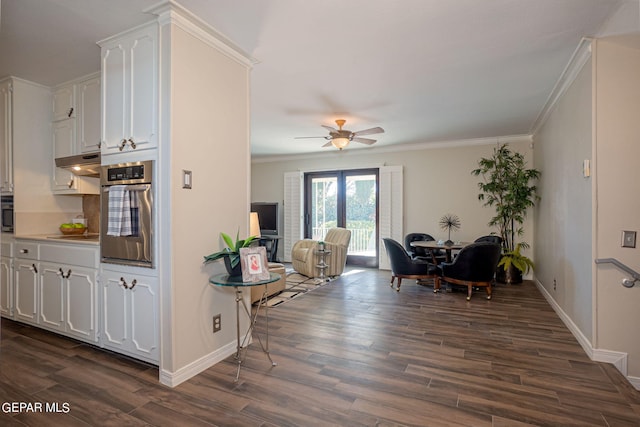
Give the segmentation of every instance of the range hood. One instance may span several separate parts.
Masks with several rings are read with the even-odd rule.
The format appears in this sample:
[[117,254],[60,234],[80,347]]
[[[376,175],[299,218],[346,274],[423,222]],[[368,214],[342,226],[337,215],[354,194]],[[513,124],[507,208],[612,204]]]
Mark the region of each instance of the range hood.
[[85,153],[83,154],[65,157],[55,159],[56,166],[70,171],[76,175],[83,176],[100,177],[101,156],[100,152],[95,152],[93,153]]

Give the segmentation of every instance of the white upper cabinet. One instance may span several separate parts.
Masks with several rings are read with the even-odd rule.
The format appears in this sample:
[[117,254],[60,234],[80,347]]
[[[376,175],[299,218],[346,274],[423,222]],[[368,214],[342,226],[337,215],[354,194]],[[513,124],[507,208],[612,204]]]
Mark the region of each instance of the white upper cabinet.
[[75,144],[75,121],[71,119],[55,122],[52,125],[53,151],[53,158],[52,189],[54,193],[70,190],[76,190],[77,186],[74,175],[69,171],[55,166],[55,158],[66,157],[74,154]]
[[91,76],[68,83],[55,89],[53,93],[53,118],[52,129],[53,149],[51,189],[54,194],[99,194],[99,179],[94,177],[77,176],[69,171],[55,166],[55,159],[73,155],[99,151],[100,143],[100,76],[93,75]]
[[100,77],[96,77],[76,84],[78,114],[77,129],[77,152],[82,153],[95,152],[100,150]]
[[52,99],[53,101],[53,120],[56,121],[63,120],[75,117],[76,115],[75,89],[74,85],[69,85],[60,88],[54,91]]
[[157,25],[154,24],[131,33],[105,41],[101,44],[102,72],[102,154],[110,154],[157,147],[158,139],[158,32]]
[[4,194],[13,192],[13,167],[12,144],[12,84],[10,80],[0,81],[0,153],[1,157],[0,162],[0,192]]

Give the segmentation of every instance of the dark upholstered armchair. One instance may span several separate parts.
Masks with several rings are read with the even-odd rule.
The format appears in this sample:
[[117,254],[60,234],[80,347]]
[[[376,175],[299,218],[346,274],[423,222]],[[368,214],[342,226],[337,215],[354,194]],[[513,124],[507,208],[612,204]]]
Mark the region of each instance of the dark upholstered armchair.
[[494,235],[485,235],[487,236],[482,236],[476,239],[474,242],[488,242],[495,243],[499,245],[503,244],[502,243],[502,239],[500,236]]
[[462,248],[454,260],[450,263],[441,263],[442,274],[436,281],[434,288],[434,292],[438,292],[442,281],[453,284],[464,285],[468,287],[467,301],[471,298],[473,287],[485,287],[487,295],[487,299],[491,299],[492,284],[501,253],[501,246],[495,243],[487,242],[477,242]]
[[420,280],[431,279],[435,279],[439,273],[439,268],[423,259],[412,259],[400,243],[390,238],[382,238],[390,260],[392,276],[390,286],[393,287],[395,278],[398,278],[396,291],[400,291],[401,282],[403,278]]
[[445,254],[439,249],[430,251],[429,249],[425,248],[411,246],[411,243],[415,241],[432,241],[436,240],[430,235],[425,233],[410,233],[405,236],[404,243],[404,247],[411,257],[415,259],[422,259],[437,264],[445,261]]

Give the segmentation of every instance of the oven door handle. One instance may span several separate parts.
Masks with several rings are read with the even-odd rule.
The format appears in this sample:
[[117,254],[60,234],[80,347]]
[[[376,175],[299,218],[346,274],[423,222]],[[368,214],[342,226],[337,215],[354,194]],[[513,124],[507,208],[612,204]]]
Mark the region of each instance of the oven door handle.
[[[150,189],[151,185],[149,184],[129,185],[125,184],[127,187],[127,191],[146,191]],[[103,192],[108,193],[110,188],[110,186],[107,186],[103,187]]]

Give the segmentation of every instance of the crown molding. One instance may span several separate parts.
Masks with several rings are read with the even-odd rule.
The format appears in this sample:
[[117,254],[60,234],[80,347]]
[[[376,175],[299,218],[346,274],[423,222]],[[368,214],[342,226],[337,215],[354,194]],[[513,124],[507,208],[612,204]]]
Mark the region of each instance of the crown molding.
[[455,140],[390,145],[386,146],[339,150],[332,150],[328,152],[319,152],[300,154],[265,156],[252,156],[251,163],[269,163],[273,162],[330,158],[335,158],[336,155],[345,156],[357,156],[396,152],[428,150],[431,149],[452,148],[525,142],[532,143],[533,141],[532,135],[513,135],[509,136],[505,136]]
[[545,123],[558,101],[566,92],[577,77],[584,66],[591,57],[592,51],[591,47],[593,40],[592,38],[582,38],[565,68],[556,83],[545,104],[533,124],[529,133],[534,136]]
[[164,0],[143,10],[143,12],[157,16],[157,20],[160,26],[170,24],[174,24],[201,41],[217,49],[232,59],[248,67],[255,65],[258,61],[253,58],[241,48],[227,37],[188,10],[183,6],[174,0]]

